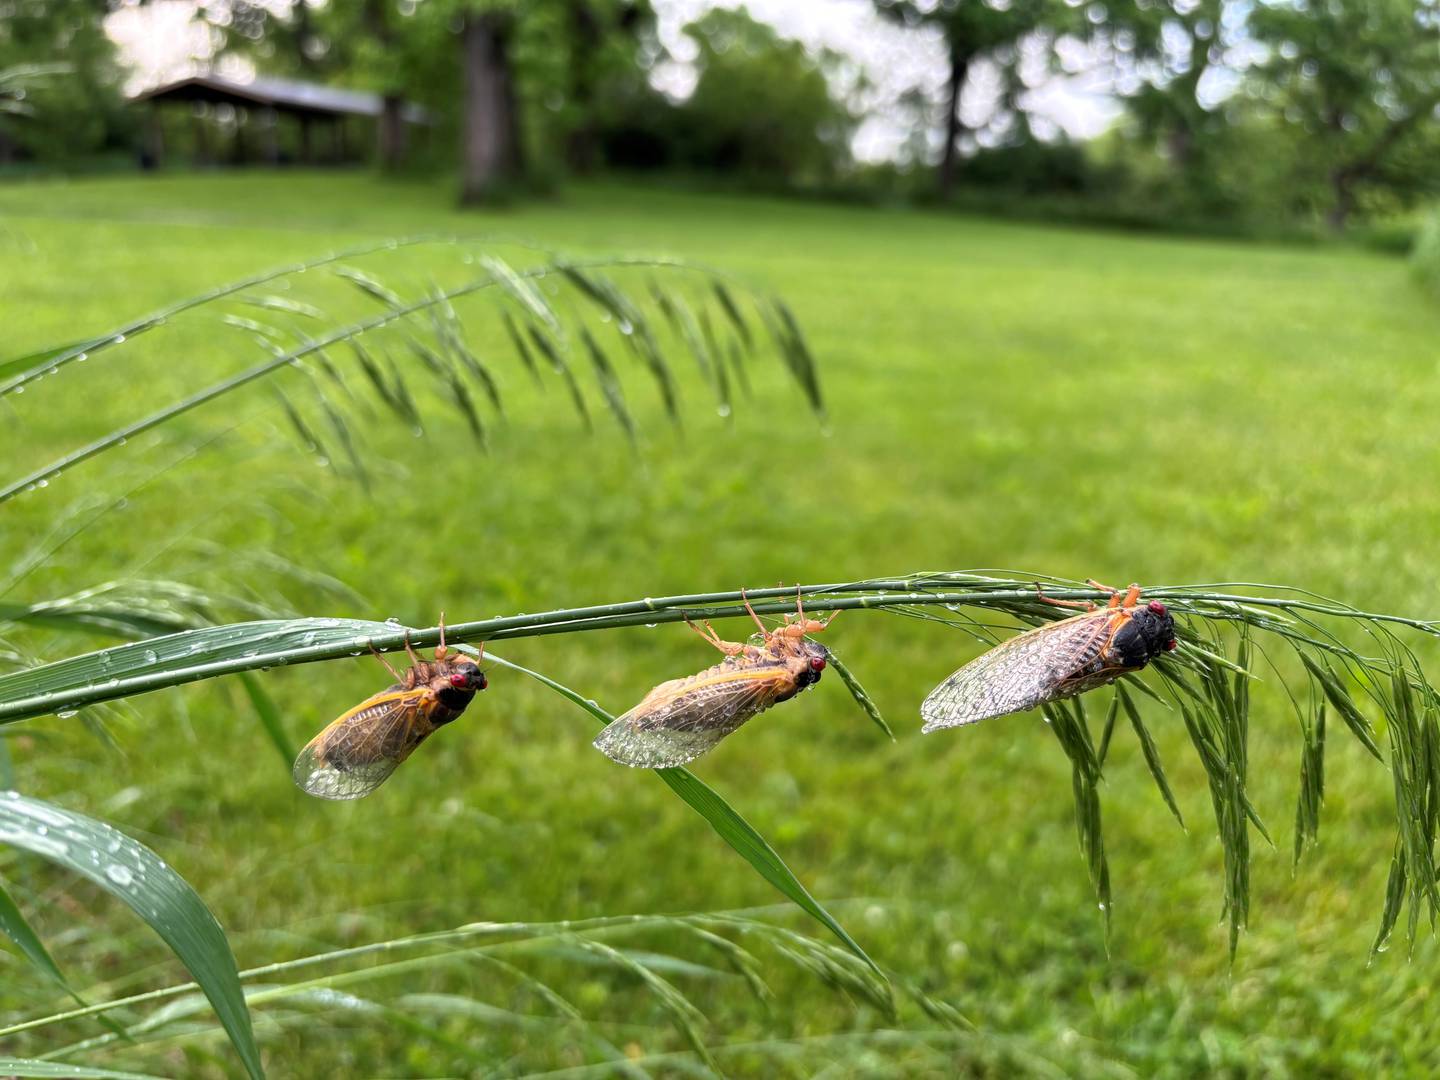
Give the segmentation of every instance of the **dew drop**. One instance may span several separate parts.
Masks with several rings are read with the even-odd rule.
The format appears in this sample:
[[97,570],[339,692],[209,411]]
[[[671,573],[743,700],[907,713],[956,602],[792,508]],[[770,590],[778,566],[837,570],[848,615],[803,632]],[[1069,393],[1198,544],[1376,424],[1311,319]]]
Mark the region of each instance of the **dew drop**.
[[112,863],[105,868],[106,877],[116,884],[123,887],[132,884],[133,876],[130,870],[122,865]]
[[41,489],[45,488],[49,486],[49,482],[45,479],[37,480],[36,486]]
[[74,357],[75,362],[84,362],[88,360],[88,353],[83,352]]
[[25,388],[23,385],[15,386],[13,392],[17,394],[22,394],[25,392]]
[[150,663],[152,664],[158,661],[158,655],[153,649],[146,649],[142,654],[146,663]]
[[56,713],[57,717],[64,719],[72,718],[78,714],[78,710],[74,709],[69,709],[67,710],[61,710]]
[[652,629],[658,627],[659,623],[644,623],[645,628]]

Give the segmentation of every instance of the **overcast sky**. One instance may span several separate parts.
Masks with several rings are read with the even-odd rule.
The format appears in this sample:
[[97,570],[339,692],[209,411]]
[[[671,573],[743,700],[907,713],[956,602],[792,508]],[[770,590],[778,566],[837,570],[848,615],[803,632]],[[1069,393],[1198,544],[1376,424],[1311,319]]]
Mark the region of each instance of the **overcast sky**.
[[[876,15],[870,0],[654,0],[661,39],[678,61],[656,70],[655,81],[664,90],[682,96],[694,84],[693,43],[681,32],[683,26],[713,7],[747,7],[752,15],[812,49],[829,48],[851,61],[840,75],[842,93],[852,91],[862,70],[869,86],[862,101],[869,116],[855,135],[854,151],[863,160],[893,159],[905,144],[912,125],[897,101],[908,88],[919,87],[938,97],[947,69],[943,43],[937,32],[899,28]],[[134,71],[132,90],[182,76],[206,64],[210,48],[206,28],[194,19],[194,0],[155,0],[143,6],[132,0],[107,20],[107,28]],[[1106,92],[1107,76],[1094,71],[1072,76],[1047,78],[1025,100],[1040,132],[1062,130],[1082,139],[1102,132],[1119,113],[1118,103]],[[970,125],[983,124],[999,87],[991,72],[973,71],[962,112]],[[231,59],[226,74],[244,77],[249,66]],[[287,0],[273,0],[274,6],[284,8]]]

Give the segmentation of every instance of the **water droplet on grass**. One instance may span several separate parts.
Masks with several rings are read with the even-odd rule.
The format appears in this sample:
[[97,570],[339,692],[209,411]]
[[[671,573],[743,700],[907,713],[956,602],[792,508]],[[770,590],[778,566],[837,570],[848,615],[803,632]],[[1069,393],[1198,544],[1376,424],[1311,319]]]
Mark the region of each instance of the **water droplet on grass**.
[[110,864],[105,869],[106,877],[116,884],[123,887],[128,886],[133,882],[133,876],[130,870],[121,864]]

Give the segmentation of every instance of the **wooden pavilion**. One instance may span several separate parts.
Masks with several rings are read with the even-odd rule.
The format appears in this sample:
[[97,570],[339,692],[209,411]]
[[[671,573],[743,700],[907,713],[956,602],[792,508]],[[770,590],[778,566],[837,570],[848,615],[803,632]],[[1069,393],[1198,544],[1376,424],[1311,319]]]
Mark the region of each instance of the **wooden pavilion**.
[[393,97],[288,79],[257,77],[244,82],[213,75],[196,75],[145,91],[132,99],[149,107],[148,137],[142,161],[146,167],[158,167],[169,152],[188,150],[192,161],[198,165],[259,163],[344,164],[364,160],[372,143],[384,163],[398,165],[406,152],[411,129],[427,129],[430,120],[424,110]]

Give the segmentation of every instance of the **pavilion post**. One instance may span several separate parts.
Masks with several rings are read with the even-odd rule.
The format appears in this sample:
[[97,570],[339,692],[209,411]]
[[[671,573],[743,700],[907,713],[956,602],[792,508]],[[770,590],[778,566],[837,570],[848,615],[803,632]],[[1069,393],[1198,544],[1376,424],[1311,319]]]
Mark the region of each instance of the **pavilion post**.
[[147,114],[145,155],[142,159],[142,168],[151,169],[158,169],[163,161],[165,147],[164,142],[163,116],[159,102],[151,101]]
[[278,111],[271,105],[262,110],[260,117],[262,128],[262,142],[264,159],[268,165],[278,165],[280,160],[280,153],[278,135],[279,122]]
[[209,164],[208,125],[201,106],[197,105],[192,110],[192,129],[194,144],[194,162],[196,166],[205,166]]

